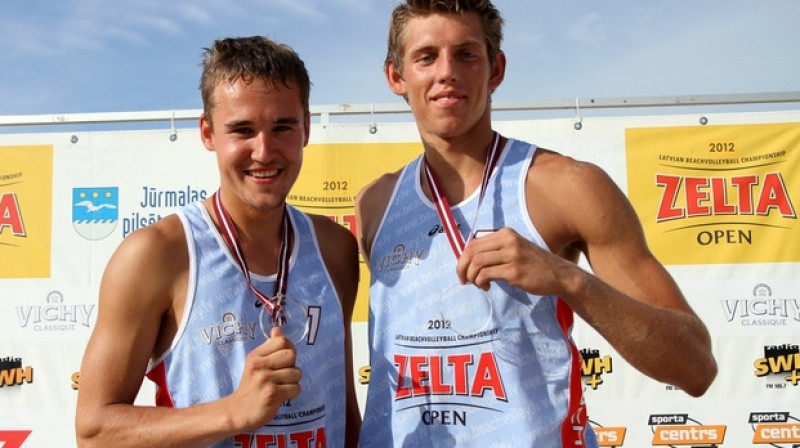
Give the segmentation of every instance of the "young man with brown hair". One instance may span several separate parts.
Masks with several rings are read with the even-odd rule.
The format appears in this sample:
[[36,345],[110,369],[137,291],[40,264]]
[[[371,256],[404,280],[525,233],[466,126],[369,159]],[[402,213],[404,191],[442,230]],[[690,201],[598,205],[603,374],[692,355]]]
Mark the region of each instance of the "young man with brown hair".
[[[110,259],[101,283],[98,321],[83,358],[76,424],[78,442],[81,447],[148,447],[355,446],[361,421],[354,391],[350,345],[350,323],[358,282],[358,247],[351,233],[326,217],[304,214],[284,202],[297,178],[310,131],[309,78],[303,62],[291,48],[259,36],[218,40],[204,55],[201,85],[204,110],[199,122],[202,143],[217,156],[221,187],[212,197],[181,208],[178,212],[128,236]],[[157,384],[156,407],[133,405],[145,374]]]
[[[580,355],[570,336],[574,312],[600,333],[630,364],[656,380],[676,385],[695,397],[704,393],[717,373],[709,334],[665,269],[649,251],[638,219],[627,198],[601,168],[494,132],[491,121],[491,94],[503,81],[507,62],[501,49],[502,17],[489,0],[409,0],[396,7],[392,16],[385,76],[392,91],[406,99],[415,118],[425,152],[400,171],[382,176],[360,192],[356,204],[361,250],[371,269],[369,338],[371,374],[360,447],[416,446],[475,446],[584,447],[597,447],[583,401]],[[591,264],[591,274],[576,265],[581,252]],[[400,257],[404,263],[387,263]]]

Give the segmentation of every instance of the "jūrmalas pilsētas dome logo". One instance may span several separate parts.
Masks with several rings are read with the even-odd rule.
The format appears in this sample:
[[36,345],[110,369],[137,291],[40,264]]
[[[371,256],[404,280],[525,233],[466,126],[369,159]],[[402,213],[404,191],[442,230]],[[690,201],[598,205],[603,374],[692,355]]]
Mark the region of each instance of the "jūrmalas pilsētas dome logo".
[[73,188],[72,207],[73,225],[78,234],[89,240],[98,240],[108,237],[116,227],[118,220],[118,187],[91,187],[87,188]]

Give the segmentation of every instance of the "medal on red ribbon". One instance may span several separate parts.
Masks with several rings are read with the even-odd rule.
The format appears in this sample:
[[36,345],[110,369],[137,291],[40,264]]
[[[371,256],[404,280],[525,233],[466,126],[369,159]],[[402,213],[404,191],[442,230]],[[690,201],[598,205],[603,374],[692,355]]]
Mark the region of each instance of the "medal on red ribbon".
[[[281,243],[277,269],[275,289],[272,298],[258,290],[252,282],[251,277],[244,254],[240,245],[238,233],[233,222],[223,204],[220,193],[216,192],[212,198],[213,208],[220,226],[222,236],[232,253],[244,276],[246,282],[257,299],[256,306],[263,306],[262,312],[269,313],[271,326],[277,326],[282,327],[287,325],[286,307],[287,301],[286,293],[288,288],[288,284],[290,235],[292,231],[291,221],[285,208],[284,209],[281,231]],[[264,331],[266,337],[269,337],[268,331]]]
[[[443,292],[441,299],[441,313],[443,327],[463,334],[475,333],[485,328],[491,320],[492,308],[491,301],[485,292],[472,285],[454,285]],[[443,193],[435,173],[423,156],[424,169],[435,207],[445,234],[456,258],[460,257],[469,241],[475,236],[474,228],[491,175],[499,159],[500,153],[500,135],[494,131],[491,143],[487,152],[475,215],[466,240],[462,234],[454,217],[449,202]]]

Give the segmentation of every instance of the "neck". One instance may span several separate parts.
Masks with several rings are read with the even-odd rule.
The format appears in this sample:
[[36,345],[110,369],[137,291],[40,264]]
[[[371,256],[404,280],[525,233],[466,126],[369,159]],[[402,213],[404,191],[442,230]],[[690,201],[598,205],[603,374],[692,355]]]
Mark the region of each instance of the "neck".
[[[436,175],[440,189],[452,205],[459,203],[479,187],[483,178],[484,169],[486,165],[486,159],[493,141],[493,134],[491,131],[479,138],[460,139],[456,140],[438,139],[424,141],[425,155],[427,162]],[[430,199],[430,187],[423,175],[423,184]]]
[[[226,195],[220,191],[216,193],[220,196],[222,207],[228,215],[229,223],[233,226],[238,237],[238,243],[246,260],[249,270],[264,275],[269,275],[275,273],[277,269],[277,260],[282,241],[282,234],[283,216],[285,212],[285,205],[266,212],[254,209],[247,206],[235,198],[227,199]],[[217,215],[212,198],[204,203],[208,210],[219,232],[224,235],[226,231],[221,221],[222,217]]]

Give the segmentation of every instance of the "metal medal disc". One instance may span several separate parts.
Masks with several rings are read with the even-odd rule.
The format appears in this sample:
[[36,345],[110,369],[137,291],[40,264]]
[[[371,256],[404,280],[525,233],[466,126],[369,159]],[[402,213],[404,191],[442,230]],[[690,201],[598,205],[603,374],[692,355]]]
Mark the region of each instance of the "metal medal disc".
[[[305,306],[298,300],[292,297],[284,297],[282,313],[285,318],[285,323],[280,326],[285,336],[294,343],[299,343],[306,337],[309,327],[309,318]],[[259,325],[266,339],[270,338],[272,329],[275,325],[272,315],[266,308],[262,306],[259,316]]]
[[492,303],[488,293],[471,284],[457,284],[447,289],[442,295],[440,305],[440,312],[446,327],[461,335],[471,335],[488,328],[492,319]]

